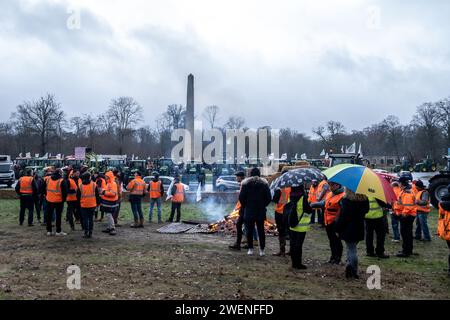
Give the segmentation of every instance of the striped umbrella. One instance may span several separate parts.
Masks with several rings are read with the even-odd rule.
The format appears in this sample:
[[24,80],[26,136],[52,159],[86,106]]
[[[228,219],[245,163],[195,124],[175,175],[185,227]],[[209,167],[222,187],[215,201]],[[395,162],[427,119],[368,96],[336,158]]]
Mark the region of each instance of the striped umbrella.
[[388,181],[369,168],[360,165],[348,164],[340,164],[328,169],[323,172],[327,177],[329,182],[334,182],[346,187],[347,188],[356,193],[361,194],[378,199],[386,203],[391,204],[397,200],[396,196],[391,186]]

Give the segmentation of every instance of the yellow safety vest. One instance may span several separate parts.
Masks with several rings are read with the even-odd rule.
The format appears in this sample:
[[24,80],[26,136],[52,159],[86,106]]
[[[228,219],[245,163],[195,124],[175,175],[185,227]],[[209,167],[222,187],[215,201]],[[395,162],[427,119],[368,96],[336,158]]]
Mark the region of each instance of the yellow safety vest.
[[306,232],[310,230],[310,226],[311,214],[309,213],[303,212],[303,197],[298,201],[296,209],[299,221],[298,225],[295,227],[290,227],[290,230],[296,232]]
[[370,206],[369,211],[365,216],[366,219],[375,219],[382,218],[384,214],[382,207],[380,206],[374,198],[370,198],[369,200],[369,204]]

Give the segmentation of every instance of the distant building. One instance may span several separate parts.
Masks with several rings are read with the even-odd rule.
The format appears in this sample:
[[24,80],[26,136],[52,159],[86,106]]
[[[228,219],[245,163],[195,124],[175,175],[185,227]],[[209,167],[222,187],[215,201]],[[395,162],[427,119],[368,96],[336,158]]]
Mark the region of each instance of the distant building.
[[402,163],[398,160],[397,156],[386,156],[375,155],[371,156],[365,156],[364,158],[368,160],[372,166],[373,165],[378,168],[383,167],[392,167],[396,165]]

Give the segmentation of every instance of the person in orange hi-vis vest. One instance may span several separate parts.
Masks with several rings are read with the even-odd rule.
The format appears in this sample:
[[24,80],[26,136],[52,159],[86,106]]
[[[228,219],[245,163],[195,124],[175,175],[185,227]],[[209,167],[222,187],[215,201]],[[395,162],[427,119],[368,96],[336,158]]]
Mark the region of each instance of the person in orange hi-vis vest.
[[53,235],[52,228],[52,218],[54,211],[56,216],[56,236],[63,236],[68,235],[62,231],[61,224],[61,218],[64,207],[64,203],[66,200],[68,187],[62,176],[61,170],[56,170],[48,180],[47,178],[46,189],[46,200],[47,204],[46,209],[47,235],[49,236]]
[[[100,174],[96,174],[95,176],[94,174],[95,181],[99,190],[100,194],[100,198],[103,199],[104,197],[102,194],[103,190],[105,190],[107,185],[105,175]],[[105,213],[104,208],[101,204],[100,207],[100,218],[98,218],[98,211],[96,212],[95,219],[98,223],[99,220],[100,222],[103,220]]]
[[[426,189],[423,182],[419,179],[415,184],[417,192],[415,192],[417,212],[416,222],[416,226],[415,239],[421,241],[427,241],[425,242],[431,241],[431,236],[429,230],[427,218],[431,210],[430,199],[430,194]],[[421,238],[423,233],[423,239]]]
[[111,235],[116,235],[114,219],[113,215],[116,211],[118,204],[119,195],[117,183],[116,182],[114,176],[109,175],[105,175],[106,185],[100,193],[101,201],[101,206],[106,215],[106,217],[108,224],[107,228],[101,232],[108,233]]
[[[317,202],[321,202],[324,201],[330,191],[330,187],[326,178],[320,182],[317,188],[316,199]],[[324,209],[322,208],[318,208],[317,212],[318,218],[318,223],[324,228],[325,228]]]
[[287,215],[284,214],[284,209],[287,203],[290,201],[291,187],[285,187],[275,190],[274,195],[272,201],[276,203],[275,210],[275,220],[278,232],[279,244],[279,252],[272,255],[276,256],[286,256],[286,241],[288,224],[287,221]]
[[397,257],[406,258],[413,254],[413,227],[414,221],[416,217],[417,211],[416,196],[413,192],[409,183],[409,180],[405,177],[401,177],[399,181],[402,187],[402,191],[399,196],[397,203],[401,209],[400,220],[400,231],[402,239],[402,249],[397,255]]
[[139,171],[134,174],[135,178],[131,181],[129,183],[126,188],[129,192],[129,200],[134,218],[134,224],[131,225],[132,228],[144,228],[144,218],[142,208],[142,200],[145,194],[146,185]]
[[[236,222],[236,230],[237,234],[236,241],[234,244],[229,246],[229,249],[236,250],[241,250],[241,246],[243,234],[243,229],[244,223],[241,204],[238,200],[235,206],[234,211],[239,211],[239,216]],[[240,185],[245,178],[245,173],[242,171],[240,171],[235,174],[236,178],[236,180],[239,184]]]
[[67,200],[67,207],[66,220],[68,221],[72,231],[75,231],[75,227],[74,216],[78,216],[78,212],[79,203],[77,197],[78,186],[77,184],[79,176],[79,171],[72,171],[66,178],[66,183],[68,187],[68,192],[66,202]]
[[[450,251],[450,184],[447,188],[447,192],[442,196],[439,204],[438,223],[438,227],[437,234],[442,240],[446,241],[447,245]],[[448,269],[446,270],[449,277],[450,277],[450,252],[449,250],[448,259]]]
[[25,211],[28,210],[28,226],[33,226],[34,206],[35,201],[35,197],[37,197],[38,193],[37,185],[34,180],[32,170],[28,169],[26,172],[26,175],[21,177],[16,185],[15,190],[20,198],[20,204],[19,223],[21,227],[25,219]]
[[156,203],[157,207],[158,223],[162,223],[161,211],[163,195],[164,195],[164,189],[162,181],[159,178],[159,173],[155,171],[155,172],[152,173],[153,177],[148,186],[147,190],[149,194],[150,202],[149,217],[149,221],[151,224],[153,217],[153,210]]
[[[400,232],[399,228],[400,222],[400,217],[402,209],[398,202],[394,202],[391,209],[391,222],[393,234],[393,237],[392,242],[400,242]],[[391,183],[392,188],[398,200],[402,191],[400,184],[397,180]]]
[[181,206],[185,199],[185,195],[184,186],[180,181],[180,177],[177,175],[175,178],[174,184],[170,192],[171,196],[172,196],[171,200],[172,204],[171,209],[171,213],[169,218],[169,222],[173,222],[175,211],[177,211],[177,215],[176,222],[180,222],[181,216]]
[[312,208],[324,208],[324,221],[326,226],[326,230],[329,241],[331,252],[331,256],[328,263],[335,264],[340,264],[342,256],[343,251],[343,247],[341,239],[337,236],[336,231],[336,221],[341,211],[341,201],[344,196],[344,189],[341,185],[336,183],[331,182],[328,184],[331,192],[327,192],[325,199],[311,204]]
[[97,207],[100,200],[99,192],[96,183],[92,181],[91,176],[89,172],[85,172],[82,176],[81,181],[77,190],[77,197],[79,201],[80,205],[80,213],[82,217],[81,220],[83,222],[84,238],[90,238],[92,237],[94,218],[95,211]]
[[[318,191],[319,187],[319,183],[317,179],[312,179],[311,184],[309,188],[308,194],[308,198],[307,199],[309,204],[317,202]],[[316,219],[316,215],[317,213],[318,222],[321,223],[323,219],[321,220],[319,216],[318,210],[321,210],[316,208],[317,209],[313,209],[310,224],[314,224]]]

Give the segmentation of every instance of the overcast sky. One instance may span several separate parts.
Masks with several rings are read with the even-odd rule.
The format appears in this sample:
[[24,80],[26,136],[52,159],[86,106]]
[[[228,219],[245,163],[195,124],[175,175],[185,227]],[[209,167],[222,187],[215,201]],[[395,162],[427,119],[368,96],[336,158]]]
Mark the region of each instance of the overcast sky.
[[[105,111],[112,98],[125,95],[134,97],[144,108],[144,124],[155,126],[155,119],[170,104],[186,104],[186,75],[195,74],[196,115],[200,115],[204,106],[216,104],[221,108],[222,122],[230,115],[239,115],[245,118],[248,126],[292,127],[311,135],[311,128],[330,120],[340,120],[349,129],[361,129],[384,118],[389,114],[396,114],[404,123],[409,122],[417,105],[429,101],[435,101],[450,95],[450,18],[450,1],[375,1],[225,0],[168,0],[160,1],[138,0],[33,1],[1,0],[0,5],[0,121],[6,121],[21,101],[35,99],[47,92],[55,93],[69,117],[86,113],[98,114]],[[77,26],[77,11],[80,16],[80,29],[72,29]]]

